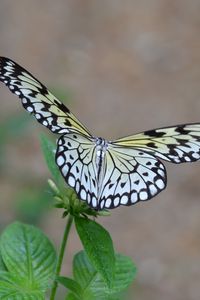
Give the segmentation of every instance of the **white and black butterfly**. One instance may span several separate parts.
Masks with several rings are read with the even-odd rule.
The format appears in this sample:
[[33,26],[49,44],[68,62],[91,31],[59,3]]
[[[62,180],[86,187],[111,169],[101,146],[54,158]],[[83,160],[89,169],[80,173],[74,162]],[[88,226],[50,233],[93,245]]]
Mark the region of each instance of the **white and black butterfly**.
[[120,205],[132,205],[139,201],[144,201],[150,199],[163,190],[166,186],[167,180],[165,168],[160,159],[175,163],[190,162],[195,161],[200,159],[200,123],[178,125],[170,127],[151,130],[141,133],[112,141],[108,141],[102,138],[92,136],[85,126],[81,124],[77,118],[70,112],[68,108],[49,92],[46,87],[28,72],[9,58],[0,57],[0,80],[15,94],[20,98],[25,109],[29,112],[34,115],[37,120],[53,132],[62,136],[58,139],[56,155],[56,162],[64,178],[69,186],[73,187],[77,194],[81,200],[87,201],[88,205],[95,209],[114,208]]

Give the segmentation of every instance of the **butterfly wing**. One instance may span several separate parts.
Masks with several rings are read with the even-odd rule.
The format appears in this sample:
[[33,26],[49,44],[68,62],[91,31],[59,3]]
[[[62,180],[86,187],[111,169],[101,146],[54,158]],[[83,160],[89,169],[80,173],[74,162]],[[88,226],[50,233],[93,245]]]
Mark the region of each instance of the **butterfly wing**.
[[143,150],[157,157],[170,162],[177,163],[190,162],[195,161],[200,159],[200,123],[196,123],[192,124],[179,125],[170,127],[151,130],[141,133],[116,140],[112,144],[117,146],[121,146],[131,148],[135,148]]
[[16,94],[21,100],[24,107],[27,111],[34,115],[37,120],[42,124],[48,128],[55,133],[59,133],[78,132],[88,136],[90,136],[89,132],[78,120],[69,110],[67,107],[48,91],[46,87],[27,71],[16,63],[8,58],[0,57],[0,81],[4,83],[8,87],[12,93]]
[[75,133],[69,133],[59,138],[57,143],[58,145],[56,155],[56,162],[65,180],[76,192],[80,199],[85,200],[92,208],[97,208],[98,204],[97,202],[98,194],[97,173],[95,155],[95,144],[91,138]]
[[192,162],[200,159],[200,124],[188,124],[156,129],[148,131],[116,140],[110,143],[107,155],[107,162],[106,171],[103,184],[104,188],[101,197],[101,207],[112,208],[121,205],[131,205],[141,200],[146,200],[150,199],[160,192],[166,187],[167,179],[165,168],[163,164],[157,159],[162,159],[173,163]]
[[103,182],[103,187],[100,199],[99,208],[114,208],[120,205],[132,205],[139,201],[144,201],[152,198],[165,188],[167,181],[166,173],[164,165],[152,155],[145,152],[144,151],[116,145],[109,145],[106,157],[105,175]]

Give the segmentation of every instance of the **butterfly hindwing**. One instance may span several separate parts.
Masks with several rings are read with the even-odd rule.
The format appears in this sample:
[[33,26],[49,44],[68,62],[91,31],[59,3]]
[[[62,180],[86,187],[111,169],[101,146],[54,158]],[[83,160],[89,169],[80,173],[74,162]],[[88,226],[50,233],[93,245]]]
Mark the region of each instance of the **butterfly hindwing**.
[[165,168],[163,164],[153,156],[143,151],[135,149],[128,149],[123,147],[110,145],[106,155],[106,165],[102,191],[99,204],[100,208],[114,208],[120,205],[132,205],[139,201],[149,200],[160,192],[166,187],[167,179]]
[[98,197],[97,192],[98,188],[97,183],[97,172],[95,158],[95,144],[92,139],[82,135],[74,133],[70,133],[60,137],[57,144],[58,144],[56,155],[56,162],[64,178],[68,185],[74,188],[77,194],[81,199],[86,201],[91,206],[95,208],[98,206],[97,199]]
[[16,63],[8,58],[0,57],[0,81],[4,83],[8,87],[12,93],[16,94],[21,100],[24,107],[29,113],[33,114],[38,121],[39,122],[51,130],[52,132],[57,133],[80,132],[86,135],[90,136],[90,133],[88,131],[69,110],[68,108],[53,95],[48,91],[48,89],[33,76],[27,71]]
[[190,162],[195,161],[200,159],[200,123],[196,123],[192,124],[187,124],[174,126],[170,127],[151,130],[131,136],[119,139],[113,142],[113,144],[122,146],[127,147],[142,149],[164,160],[175,163]]

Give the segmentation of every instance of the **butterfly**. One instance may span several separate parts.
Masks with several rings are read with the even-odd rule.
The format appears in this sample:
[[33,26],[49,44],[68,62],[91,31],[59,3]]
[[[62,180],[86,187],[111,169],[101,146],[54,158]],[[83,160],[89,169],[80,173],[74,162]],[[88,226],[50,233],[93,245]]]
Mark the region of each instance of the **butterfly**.
[[145,201],[150,199],[159,193],[166,187],[167,181],[166,169],[161,160],[175,163],[192,162],[200,159],[200,123],[179,125],[151,130],[112,141],[109,141],[103,138],[93,136],[88,130],[70,111],[67,107],[48,91],[48,89],[26,70],[10,59],[2,57],[0,57],[0,81],[4,83],[10,90],[20,98],[25,109],[35,117],[37,121],[54,133],[61,135],[57,142],[57,148],[55,157],[56,163],[67,184],[73,188],[80,199],[87,202],[89,206],[97,210],[116,208],[121,205],[129,206],[141,201]]

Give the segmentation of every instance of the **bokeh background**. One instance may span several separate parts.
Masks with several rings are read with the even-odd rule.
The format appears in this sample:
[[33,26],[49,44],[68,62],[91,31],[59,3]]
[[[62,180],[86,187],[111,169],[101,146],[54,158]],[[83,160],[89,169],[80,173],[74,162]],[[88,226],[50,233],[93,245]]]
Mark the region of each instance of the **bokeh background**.
[[[25,67],[52,90],[95,135],[111,139],[158,127],[191,122],[200,122],[200,0],[123,0],[57,0],[36,1],[24,0],[0,0],[0,55],[10,57]],[[126,299],[172,300],[198,300],[200,296],[200,162],[192,164],[176,165],[167,164],[168,176],[168,188],[151,201],[127,208],[121,207],[112,211],[111,217],[103,218],[99,220],[111,233],[117,251],[132,257],[138,267],[138,275]],[[61,219],[61,211],[56,209],[48,210],[46,204],[50,197],[46,183],[50,175],[41,152],[39,135],[47,130],[40,125],[24,111],[18,99],[1,85],[0,92],[0,229],[16,219],[32,221],[45,231],[58,247],[66,220]],[[63,273],[69,275],[71,271],[71,259],[73,254],[82,248],[74,230],[69,240]]]

